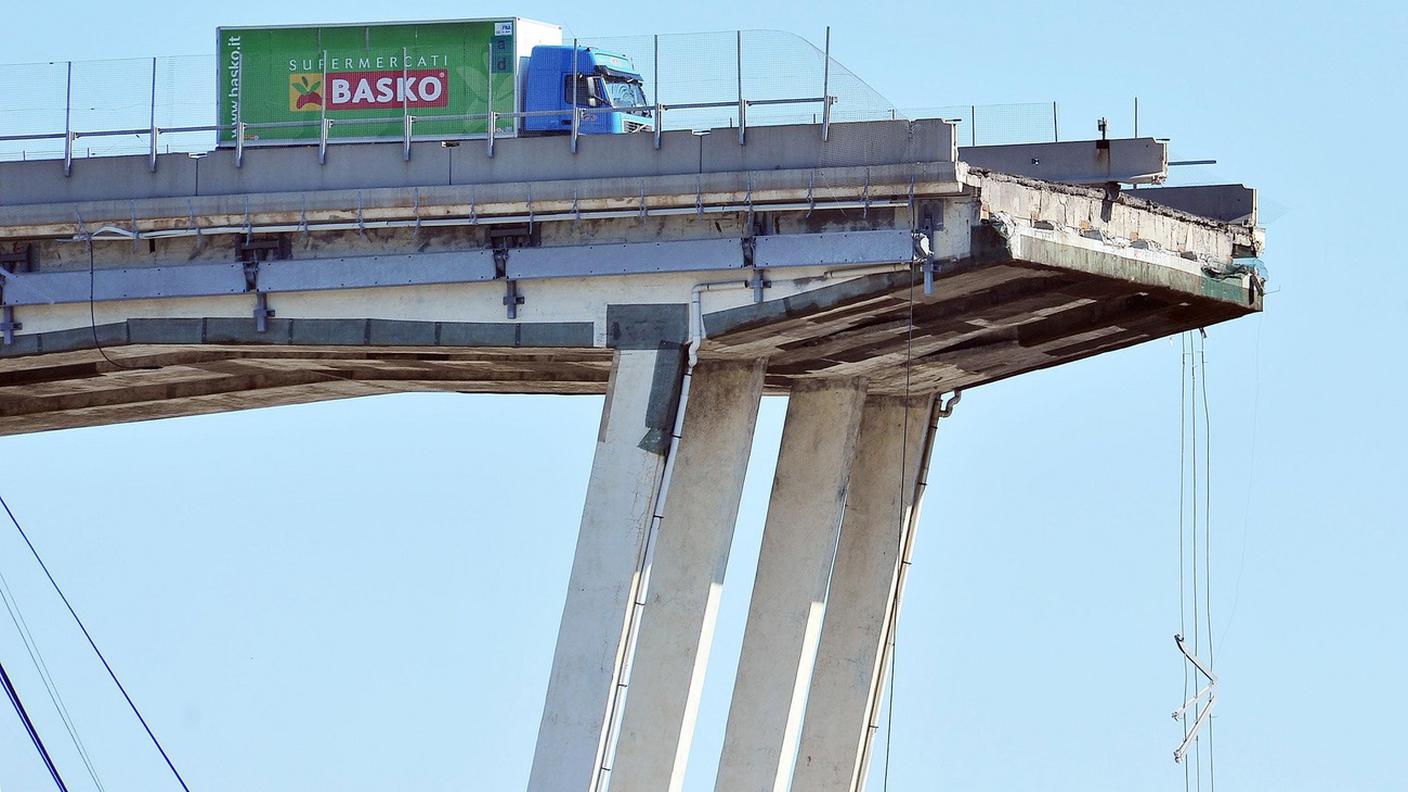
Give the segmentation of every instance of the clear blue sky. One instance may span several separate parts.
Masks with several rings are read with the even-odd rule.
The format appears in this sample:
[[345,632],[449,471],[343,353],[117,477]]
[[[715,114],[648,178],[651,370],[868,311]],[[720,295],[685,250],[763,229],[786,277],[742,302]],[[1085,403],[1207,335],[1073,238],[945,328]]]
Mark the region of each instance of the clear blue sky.
[[[1141,131],[1171,138],[1175,158],[1217,158],[1209,177],[1257,185],[1270,211],[1266,314],[1210,330],[1208,361],[1213,432],[1213,606],[1221,689],[1216,728],[1218,781],[1227,789],[1401,790],[1408,775],[1402,718],[1408,707],[1405,655],[1404,354],[1408,277],[1396,232],[1403,216],[1404,51],[1408,20],[1399,4],[1172,3],[1145,5],[744,2],[591,4],[531,2],[472,7],[432,0],[405,7],[350,0],[331,6],[250,0],[236,4],[11,3],[0,31],[0,59],[11,62],[209,52],[216,25],[516,14],[564,23],[581,36],[746,28],[781,28],[817,39],[832,24],[835,56],[901,107],[1061,100],[1064,138],[1092,132],[1101,114],[1127,135],[1132,96],[1141,97]],[[520,790],[527,775],[590,459],[600,399],[409,395],[0,439],[0,485],[195,790]],[[1168,716],[1184,692],[1177,654],[1178,345],[1161,341],[971,391],[941,431],[901,628],[889,787],[895,790],[1179,790],[1184,775],[1169,759],[1180,732]],[[175,788],[11,532],[0,526],[0,566],[15,590],[110,791]],[[785,403],[771,398],[763,406],[691,767],[690,792],[711,789]],[[0,621],[0,648],[75,790],[87,783],[10,626]],[[0,790],[46,790],[47,779],[14,719],[0,711]]]

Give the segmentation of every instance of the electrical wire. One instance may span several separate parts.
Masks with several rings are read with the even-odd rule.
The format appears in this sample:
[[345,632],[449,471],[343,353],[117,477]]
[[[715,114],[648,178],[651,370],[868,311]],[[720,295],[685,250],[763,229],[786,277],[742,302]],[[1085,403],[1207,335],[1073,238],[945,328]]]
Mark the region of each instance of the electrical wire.
[[[1203,517],[1204,533],[1204,564],[1203,577],[1205,589],[1204,597],[1205,621],[1207,631],[1208,657],[1207,663],[1210,671],[1214,668],[1215,653],[1213,640],[1213,622],[1211,610],[1211,520],[1210,516],[1211,496],[1211,435],[1209,405],[1207,390],[1206,355],[1207,334],[1205,330],[1200,330],[1200,344],[1199,365],[1201,376],[1201,393],[1203,405],[1204,445],[1204,513]],[[1210,716],[1207,725],[1209,748],[1209,778],[1210,792],[1215,792],[1215,776],[1213,726],[1214,717]]]
[[915,271],[911,267],[908,291],[908,311],[904,374],[904,399],[902,403],[903,420],[901,444],[901,460],[899,481],[897,549],[896,588],[890,611],[889,639],[889,673],[885,757],[882,790],[888,792],[896,680],[897,634],[901,572],[903,565],[907,563],[904,554],[906,527],[904,497],[906,480],[907,451],[912,365],[912,350],[914,330],[914,301]]
[[[1200,624],[1198,583],[1199,579],[1198,554],[1198,446],[1197,442],[1198,428],[1198,415],[1196,398],[1191,404],[1191,421],[1190,444],[1191,448],[1192,536],[1192,576],[1193,636],[1194,656],[1200,656],[1199,648],[1201,628]],[[1195,765],[1195,790],[1201,791],[1201,736],[1194,739]],[[1198,385],[1197,372],[1190,355],[1189,365],[1192,387],[1192,394],[1196,395]],[[1200,701],[1194,701],[1192,722],[1196,723],[1202,705]]]
[[51,702],[57,711],[92,781],[99,792],[105,792],[105,788],[78,733],[76,726],[61,695],[38,646],[19,607],[18,601],[2,571],[0,571],[0,597],[19,634],[34,667],[41,679]]
[[58,595],[117,688],[144,729],[149,738],[184,791],[191,792],[188,786],[120,680],[53,576],[24,529],[1,494],[0,505],[14,525],[46,577]]
[[95,306],[95,261],[93,239],[90,233],[86,238],[86,243],[89,261],[89,289],[88,304],[90,316],[90,328],[94,346],[105,361],[116,368],[131,370],[159,370],[162,366],[134,366],[118,362],[109,356],[99,340],[96,323]]
[[[1187,468],[1186,452],[1187,434],[1186,426],[1188,393],[1187,380],[1189,367],[1188,356],[1188,335],[1180,333],[1180,407],[1179,484],[1179,595],[1180,635],[1187,635],[1185,610],[1186,596],[1185,586],[1187,559],[1185,547],[1186,472]],[[1179,658],[1183,677],[1183,700],[1188,701],[1190,669],[1186,660]],[[1184,771],[1184,792],[1190,791],[1191,781],[1188,762],[1182,762]]]
[[25,728],[32,742],[47,768],[52,778],[61,792],[69,792],[60,775],[42,740],[27,713],[10,678],[4,668],[0,663],[0,682],[5,689],[7,696]]

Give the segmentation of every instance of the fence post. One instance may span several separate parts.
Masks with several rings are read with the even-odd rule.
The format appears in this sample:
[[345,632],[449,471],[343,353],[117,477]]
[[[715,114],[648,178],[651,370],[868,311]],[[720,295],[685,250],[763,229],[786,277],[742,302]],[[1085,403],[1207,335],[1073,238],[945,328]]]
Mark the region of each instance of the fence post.
[[71,176],[74,137],[71,122],[71,114],[72,104],[71,100],[72,84],[72,61],[67,61],[66,84],[65,117],[64,176]]
[[1053,99],[1052,106],[1053,128],[1053,142],[1059,142],[1059,124],[1058,117],[1057,102]]
[[487,144],[487,156],[491,159],[494,155],[494,146],[497,121],[497,114],[493,107],[493,54],[491,49],[487,69],[487,102],[488,106],[486,138]]
[[158,133],[155,111],[157,84],[157,57],[152,57],[152,72],[150,106],[150,137],[149,168],[151,172],[155,172],[157,167]]
[[401,88],[403,111],[403,160],[408,162],[411,158],[411,147],[412,125],[413,121],[408,111],[408,48],[403,46],[403,74]]
[[[238,169],[242,168],[242,163],[246,133],[242,112],[242,105],[243,83],[242,77],[243,69],[243,54],[242,51],[236,65],[235,129],[235,141],[236,145],[235,158],[235,167]],[[220,135],[217,131],[217,140]],[[326,94],[325,85],[323,89]]]
[[326,159],[326,152],[330,129],[330,125],[326,116],[328,103],[331,99],[332,94],[328,80],[328,50],[324,49],[322,53],[322,80],[323,100],[320,106],[319,159],[320,165],[325,165]]
[[737,30],[736,35],[736,60],[738,95],[738,117],[739,121],[738,140],[740,145],[745,145],[746,125],[746,102],[743,95],[742,56],[742,30]]
[[578,142],[580,131],[580,111],[578,107],[579,85],[579,40],[574,37],[572,44],[572,80],[570,92],[571,125],[570,144],[571,153],[575,155],[578,150]]
[[821,133],[823,142],[828,141],[831,116],[831,98],[829,92],[829,73],[831,28],[828,24],[825,31],[824,48],[823,85],[823,97],[822,128]]
[[976,105],[970,105],[970,146],[976,146]]
[[654,145],[657,150],[661,148],[661,139],[663,123],[663,107],[660,102],[659,53],[659,35],[655,34],[653,38],[654,59],[653,70],[654,126]]

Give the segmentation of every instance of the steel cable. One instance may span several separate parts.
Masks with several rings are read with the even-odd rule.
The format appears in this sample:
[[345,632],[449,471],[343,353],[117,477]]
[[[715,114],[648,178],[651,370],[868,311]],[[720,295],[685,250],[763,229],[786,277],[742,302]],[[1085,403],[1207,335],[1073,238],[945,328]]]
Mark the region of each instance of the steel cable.
[[123,697],[183,790],[190,792],[190,789],[131,697],[71,604],[6,501],[0,495],[0,505],[14,525],[46,577],[56,592]]

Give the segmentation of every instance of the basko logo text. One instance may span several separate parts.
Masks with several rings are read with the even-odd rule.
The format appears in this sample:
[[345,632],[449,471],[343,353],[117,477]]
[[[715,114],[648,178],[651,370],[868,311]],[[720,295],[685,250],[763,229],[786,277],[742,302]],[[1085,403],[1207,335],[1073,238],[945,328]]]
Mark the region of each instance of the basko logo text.
[[322,84],[324,77],[322,73],[292,73],[289,78],[289,109],[296,111],[321,111],[326,100],[326,110],[382,109],[446,107],[449,99],[448,73],[445,69],[432,70],[339,72],[328,73],[326,89]]

